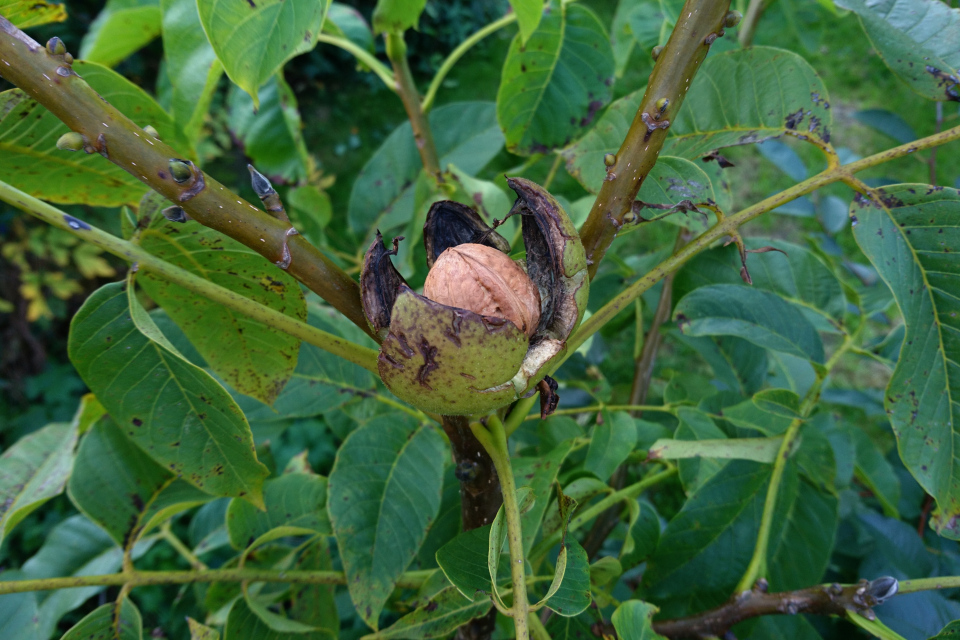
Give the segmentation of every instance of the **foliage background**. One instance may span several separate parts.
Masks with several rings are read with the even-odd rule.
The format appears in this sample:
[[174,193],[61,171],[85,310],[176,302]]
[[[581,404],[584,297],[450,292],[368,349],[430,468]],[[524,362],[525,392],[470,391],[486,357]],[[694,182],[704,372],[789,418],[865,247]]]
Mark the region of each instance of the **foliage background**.
[[[125,265],[7,207],[0,212],[0,450],[51,422],[69,421],[85,388],[65,356],[68,322],[87,295],[125,270]],[[938,125],[935,107],[904,88],[874,52],[852,14],[839,17],[816,4],[782,0],[773,4],[762,19],[754,42],[801,52],[829,87],[834,111],[834,145],[848,155],[865,156],[891,145],[933,133]],[[844,580],[881,575],[927,575],[931,564],[942,564],[944,574],[960,575],[960,549],[929,532],[921,540],[914,528],[925,517],[923,492],[900,462],[882,408],[882,392],[890,372],[862,359],[834,374],[836,388],[824,395],[833,415],[867,430],[877,444],[878,466],[901,519],[875,515],[864,524],[853,518],[853,496],[841,504],[842,521],[828,572],[829,579]],[[353,58],[337,49],[322,46],[286,65],[286,79],[295,94],[304,126],[303,142],[315,160],[313,180],[329,197],[330,222],[317,234],[326,247],[355,246],[364,239],[353,233],[345,219],[353,177],[405,116],[401,103],[371,74],[357,69]],[[266,459],[278,470],[304,449],[314,470],[326,476],[350,423],[365,420],[379,409],[360,400],[333,415],[277,424],[260,424],[254,434]],[[813,147],[776,142],[727,150],[724,154],[737,165],[728,174],[735,211],[818,171],[822,162]],[[846,213],[853,191],[838,183],[797,205],[816,215],[773,215],[751,224],[745,233],[786,239],[807,238],[827,253],[861,265],[865,262],[849,231]],[[415,77],[423,87],[446,54],[469,33],[506,12],[507,2],[459,1],[428,3],[418,31],[407,37]],[[562,400],[569,406],[590,404],[592,398],[622,394],[632,380],[631,318],[624,318],[605,329],[585,352],[567,364],[566,376],[583,379],[583,390],[568,389]],[[207,125],[211,134],[201,149],[206,170],[249,199],[253,199],[245,167],[248,160],[229,115],[230,87],[223,77]],[[439,104],[468,100],[488,100],[496,94],[503,59],[516,28],[510,27],[481,42],[454,70],[443,85]],[[153,637],[187,638],[185,615],[202,618],[193,587],[139,587],[136,600]],[[960,617],[960,605],[951,592],[908,595],[878,611],[887,623],[911,638],[938,631],[940,622]],[[64,494],[29,516],[0,546],[0,564],[13,571],[38,552],[51,532],[77,512]],[[651,403],[676,394],[693,394],[710,373],[706,366],[680,380],[676,373],[689,370],[693,350],[669,329],[653,376]],[[940,152],[932,176],[929,155],[902,158],[864,175],[872,186],[900,181],[960,186],[960,153]],[[138,85],[155,91],[161,103],[166,99],[159,38],[121,62],[115,69]],[[72,0],[67,21],[30,30],[39,42],[57,34],[75,52],[102,6],[101,2]],[[596,279],[590,307],[594,309],[651,259],[642,258],[623,269],[610,268]],[[634,236],[621,255],[648,256],[672,243],[673,228],[661,224]],[[615,84],[615,99],[643,85],[652,62],[635,49],[624,77]],[[187,566],[168,546],[157,544],[148,550],[138,565],[145,569]],[[82,218],[119,235],[118,208],[74,207]],[[493,181],[526,161],[503,150],[487,165],[480,177]],[[588,194],[561,168],[550,189],[572,204]],[[856,633],[845,624],[811,619],[826,639]],[[96,597],[65,616],[59,628],[64,631],[98,605]],[[607,26],[612,21],[617,2],[602,0],[590,4]],[[542,182],[553,160],[546,156],[528,168],[526,176]],[[948,103],[942,108],[942,127],[954,126],[960,117],[955,105]],[[180,538],[194,540],[198,534],[184,519],[173,526]],[[343,620],[350,619],[351,604],[341,592],[337,602]],[[374,2],[351,2],[369,21]],[[854,484],[851,490],[869,503],[874,498],[865,486]],[[666,518],[680,505],[665,501],[656,505]],[[644,295],[644,308],[654,308],[659,289]],[[360,622],[352,633],[347,629],[340,637],[359,637],[365,630]],[[101,604],[114,598],[109,589],[98,597]],[[0,598],[0,608],[14,604]]]

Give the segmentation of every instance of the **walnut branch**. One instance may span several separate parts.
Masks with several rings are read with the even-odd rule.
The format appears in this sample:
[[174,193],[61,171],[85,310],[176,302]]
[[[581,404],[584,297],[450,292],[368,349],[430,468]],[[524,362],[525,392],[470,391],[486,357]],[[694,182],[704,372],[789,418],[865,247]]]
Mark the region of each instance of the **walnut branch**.
[[898,593],[899,584],[895,578],[882,577],[872,581],[863,580],[854,585],[827,584],[789,592],[768,593],[766,580],[759,580],[754,588],[734,596],[726,603],[714,609],[685,618],[653,622],[656,633],[672,639],[692,639],[723,638],[735,624],[750,618],[768,615],[794,615],[801,613],[844,616],[849,612],[854,612],[874,620],[872,609]]
[[17,86],[50,111],[83,138],[83,145],[88,152],[96,151],[177,205],[198,222],[223,233],[256,251],[272,262],[282,264],[286,261],[285,246],[289,252],[288,272],[318,294],[363,330],[371,332],[362,311],[358,284],[333,262],[299,235],[287,236],[290,225],[267,214],[246,202],[188,161],[179,160],[180,154],[145,131],[98,95],[70,66],[69,54],[48,51],[0,15],[0,75]]
[[633,122],[616,156],[608,164],[607,175],[587,220],[580,231],[589,262],[590,276],[594,276],[601,260],[623,224],[625,215],[630,211],[642,184],[656,162],[667,135],[671,120],[679,110],[695,75],[714,41],[723,34],[730,2],[726,0],[707,2],[700,0],[687,0],[668,42],[658,56],[644,96]]

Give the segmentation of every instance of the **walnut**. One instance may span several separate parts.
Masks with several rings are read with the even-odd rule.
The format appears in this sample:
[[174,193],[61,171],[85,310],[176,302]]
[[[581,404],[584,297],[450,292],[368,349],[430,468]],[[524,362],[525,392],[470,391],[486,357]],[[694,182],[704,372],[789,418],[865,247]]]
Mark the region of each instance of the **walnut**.
[[441,304],[469,310],[482,315],[503,318],[511,322],[529,337],[536,331],[540,318],[540,298],[539,291],[527,274],[503,252],[484,245],[467,243],[451,247],[442,252],[429,272],[424,285],[424,296]]

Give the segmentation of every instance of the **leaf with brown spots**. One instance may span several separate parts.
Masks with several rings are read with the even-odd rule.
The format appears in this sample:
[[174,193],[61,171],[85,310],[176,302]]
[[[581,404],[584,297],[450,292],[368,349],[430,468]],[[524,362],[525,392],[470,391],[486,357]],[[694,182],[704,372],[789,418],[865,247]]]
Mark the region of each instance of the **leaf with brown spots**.
[[[145,273],[139,279],[145,291],[170,315],[213,370],[235,389],[271,405],[289,380],[297,364],[300,340],[185,289],[167,280]],[[154,193],[149,193],[141,203],[140,218],[150,218],[150,225],[140,233],[140,244],[144,249],[196,275],[300,320],[306,320],[306,304],[300,288],[294,279],[250,249],[214,230],[195,222],[171,223],[157,212],[166,201]]]
[[954,189],[915,184],[891,186],[876,190],[874,199],[857,198],[850,206],[858,221],[853,234],[862,250],[892,292],[907,327],[896,368],[887,387],[884,405],[897,439],[901,459],[923,488],[936,499],[938,508],[931,523],[941,535],[960,540],[960,466],[957,452],[960,429],[960,300],[960,230],[956,224],[960,213],[960,193]]
[[117,424],[108,416],[104,416],[90,429],[81,442],[68,487],[68,494],[77,508],[108,532],[123,549],[130,549],[143,534],[177,513],[210,501],[212,497],[182,480],[156,462],[128,438]]
[[[207,493],[220,496],[242,497],[256,504],[262,504],[262,484],[269,471],[256,459],[252,435],[244,416],[230,396],[208,373],[183,359],[159,330],[124,283],[113,283],[104,286],[89,297],[72,320],[68,348],[70,358],[82,378],[128,437],[158,463]],[[223,473],[213,473],[216,465],[222,465]],[[141,426],[135,426],[134,420],[141,420]]]

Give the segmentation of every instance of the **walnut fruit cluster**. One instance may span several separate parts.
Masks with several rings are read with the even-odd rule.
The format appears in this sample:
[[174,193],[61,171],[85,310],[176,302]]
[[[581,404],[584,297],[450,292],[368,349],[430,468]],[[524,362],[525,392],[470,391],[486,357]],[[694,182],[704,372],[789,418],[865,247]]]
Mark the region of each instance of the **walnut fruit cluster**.
[[362,302],[367,319],[382,341],[378,367],[384,384],[398,397],[426,411],[449,415],[482,414],[506,405],[538,387],[553,398],[540,398],[542,408],[556,406],[555,383],[543,381],[551,362],[564,351],[567,338],[581,321],[588,297],[589,282],[586,255],[576,229],[557,201],[539,185],[521,178],[508,178],[508,184],[519,196],[508,215],[519,215],[526,256],[524,261],[510,259],[510,244],[471,208],[449,200],[432,205],[424,226],[424,241],[429,269],[422,296],[411,289],[390,261],[397,248],[387,249],[379,232],[365,256],[361,277]]

